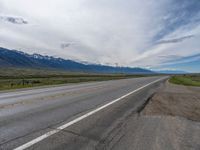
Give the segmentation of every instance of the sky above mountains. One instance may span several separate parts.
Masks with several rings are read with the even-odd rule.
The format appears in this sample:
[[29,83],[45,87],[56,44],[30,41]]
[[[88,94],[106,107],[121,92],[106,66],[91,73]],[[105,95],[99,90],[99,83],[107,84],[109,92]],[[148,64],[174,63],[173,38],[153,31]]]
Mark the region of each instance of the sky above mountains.
[[69,59],[85,61],[95,63],[110,65],[141,67],[160,70],[183,70],[191,72],[200,72],[200,0],[159,0],[93,0],[0,0],[0,46],[3,47],[21,50],[30,53],[39,53]]

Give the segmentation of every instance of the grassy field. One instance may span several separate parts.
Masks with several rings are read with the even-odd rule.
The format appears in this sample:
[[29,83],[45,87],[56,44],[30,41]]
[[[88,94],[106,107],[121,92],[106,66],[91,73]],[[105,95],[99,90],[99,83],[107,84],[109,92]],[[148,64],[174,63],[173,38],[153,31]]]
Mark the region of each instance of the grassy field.
[[1,69],[0,70],[0,90],[4,90],[22,88],[33,87],[47,85],[55,85],[59,84],[76,83],[83,82],[96,81],[100,81],[111,80],[129,78],[138,77],[142,77],[146,75],[136,75],[116,74],[98,74],[78,73],[66,72],[55,70],[28,69],[23,69],[7,68],[3,68]]
[[200,74],[195,74],[191,75],[179,75],[171,77],[169,81],[171,82],[171,83],[184,85],[189,86],[200,86]]

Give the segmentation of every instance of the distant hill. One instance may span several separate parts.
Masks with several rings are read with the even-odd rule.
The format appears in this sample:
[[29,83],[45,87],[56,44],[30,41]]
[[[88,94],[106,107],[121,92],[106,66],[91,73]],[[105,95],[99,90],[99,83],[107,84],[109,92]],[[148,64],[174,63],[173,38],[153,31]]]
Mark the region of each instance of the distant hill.
[[157,73],[166,74],[185,74],[189,73],[184,71],[178,70],[160,70],[162,71],[157,71]]
[[136,74],[151,74],[155,73],[149,70],[140,68],[122,67],[116,67],[103,65],[91,64],[85,64],[81,63],[71,60],[66,60],[61,58],[57,58],[50,56],[45,56],[38,54],[32,54],[32,55],[19,51],[15,50],[11,50],[4,48],[0,48],[0,67],[8,67],[27,68],[31,68],[35,69],[39,68],[50,69],[56,69],[66,71],[88,72],[99,73],[117,73]]

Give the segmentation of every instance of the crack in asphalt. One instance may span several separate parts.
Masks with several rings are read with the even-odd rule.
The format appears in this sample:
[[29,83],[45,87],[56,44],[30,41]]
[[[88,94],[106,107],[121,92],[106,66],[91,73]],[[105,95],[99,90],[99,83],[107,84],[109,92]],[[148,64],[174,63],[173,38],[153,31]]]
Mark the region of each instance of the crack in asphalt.
[[99,140],[92,138],[88,136],[82,135],[73,131],[64,129],[51,128],[54,130],[57,130],[61,132],[68,133],[72,134],[79,137],[85,138],[91,141],[94,141],[99,143]]
[[26,134],[25,134],[21,136],[16,137],[14,138],[1,143],[0,144],[0,149],[1,147],[2,146],[9,143],[19,139],[22,138],[23,138],[35,133],[40,132],[44,130],[50,129],[52,128],[46,127],[38,130],[35,130]]

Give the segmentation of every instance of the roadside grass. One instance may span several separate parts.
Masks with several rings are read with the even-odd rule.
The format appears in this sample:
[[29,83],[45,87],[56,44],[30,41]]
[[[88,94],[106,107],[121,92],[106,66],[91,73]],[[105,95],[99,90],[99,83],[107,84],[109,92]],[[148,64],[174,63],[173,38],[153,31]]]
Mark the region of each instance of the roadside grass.
[[52,77],[34,78],[27,78],[19,79],[21,78],[15,79],[0,79],[0,90],[14,89],[19,88],[23,88],[39,86],[48,85],[64,84],[71,83],[87,82],[92,81],[101,81],[110,80],[119,79],[128,78],[128,76],[98,76],[100,77],[94,76],[80,76],[82,75],[73,77],[72,76],[68,77],[62,77],[58,76],[56,77]]
[[177,84],[188,86],[200,86],[200,74],[195,74],[193,75],[179,75],[171,77],[169,81],[172,83]]
[[74,73],[76,72],[67,72],[55,70],[29,69],[25,69],[7,68],[3,68],[5,69],[0,69],[0,90],[5,90],[23,88],[34,87],[38,86],[51,85],[55,85],[71,83],[87,82],[94,81],[101,81],[112,80],[130,78],[142,77],[147,76],[151,76],[149,75],[137,75],[117,74],[91,74],[80,72]]

